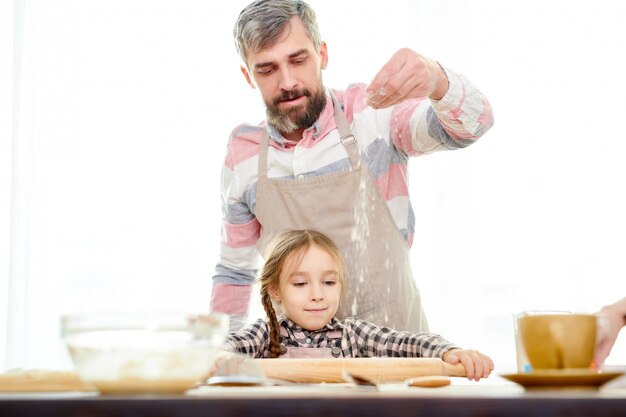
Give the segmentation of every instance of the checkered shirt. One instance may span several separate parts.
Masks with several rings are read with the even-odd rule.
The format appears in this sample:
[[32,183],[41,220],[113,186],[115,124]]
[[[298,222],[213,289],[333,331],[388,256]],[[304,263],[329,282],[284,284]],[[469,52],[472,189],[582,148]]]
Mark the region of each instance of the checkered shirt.
[[[348,318],[343,321],[333,318],[326,326],[319,330],[311,331],[304,329],[286,317],[278,317],[281,335],[280,339],[282,347],[307,347],[311,348],[340,347],[343,357],[355,358],[366,357],[437,357],[441,358],[445,352],[458,347],[436,333],[420,332],[397,331],[386,327],[382,327],[366,321]],[[270,358],[269,341],[269,323],[261,318],[252,324],[238,331],[230,333],[223,346],[225,350],[235,353],[245,354],[254,358]],[[341,335],[333,338],[336,333]]]

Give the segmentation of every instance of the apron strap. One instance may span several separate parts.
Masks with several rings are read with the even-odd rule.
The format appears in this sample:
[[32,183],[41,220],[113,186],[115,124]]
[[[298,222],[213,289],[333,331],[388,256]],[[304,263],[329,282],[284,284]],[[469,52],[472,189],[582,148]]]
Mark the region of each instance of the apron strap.
[[265,131],[261,139],[260,147],[259,151],[258,172],[258,180],[263,179],[264,181],[267,177],[268,168],[267,159],[269,143],[269,135],[267,131]]
[[356,144],[356,139],[338,102],[332,90],[328,88],[334,107],[334,117],[340,137],[341,142],[345,147],[352,165],[353,170],[358,170],[361,162],[358,152],[358,148]]
[[[334,117],[340,137],[340,140],[344,146],[351,162],[353,171],[359,170],[361,162],[355,137],[339,104],[332,90],[328,88],[334,108]],[[258,179],[266,179],[268,171],[268,158],[269,134],[266,130],[261,139],[259,152],[258,173]]]

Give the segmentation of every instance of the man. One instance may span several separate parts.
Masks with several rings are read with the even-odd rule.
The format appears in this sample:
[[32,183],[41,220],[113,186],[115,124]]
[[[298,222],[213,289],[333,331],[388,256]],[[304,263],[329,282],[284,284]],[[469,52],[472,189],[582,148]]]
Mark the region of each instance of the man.
[[407,171],[408,158],[440,150],[462,148],[472,143],[489,129],[493,122],[491,109],[485,97],[463,77],[408,49],[397,51],[368,86],[356,83],[344,91],[325,89],[321,73],[328,65],[327,45],[321,40],[314,12],[304,1],[270,0],[253,2],[240,13],[234,32],[239,53],[243,60],[241,71],[252,88],[259,90],[266,106],[266,122],[260,126],[240,125],[231,134],[222,174],[223,217],[221,256],[213,279],[212,310],[230,313],[237,329],[247,313],[251,285],[255,278],[259,252],[263,253],[269,240],[282,230],[312,228],[331,236],[345,256],[347,285],[337,317],[351,316],[405,330],[426,331],[427,325],[409,262],[409,250],[415,230],[415,221],[408,194]]

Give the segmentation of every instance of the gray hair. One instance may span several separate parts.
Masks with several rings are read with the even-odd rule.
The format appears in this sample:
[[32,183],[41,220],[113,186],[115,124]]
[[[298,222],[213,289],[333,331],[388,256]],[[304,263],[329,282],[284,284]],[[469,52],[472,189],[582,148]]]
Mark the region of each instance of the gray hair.
[[245,63],[248,52],[258,52],[275,44],[279,39],[290,19],[295,16],[299,17],[316,49],[318,52],[321,46],[321,38],[314,10],[305,2],[301,0],[257,0],[252,3],[242,10],[235,25],[233,33],[238,53]]

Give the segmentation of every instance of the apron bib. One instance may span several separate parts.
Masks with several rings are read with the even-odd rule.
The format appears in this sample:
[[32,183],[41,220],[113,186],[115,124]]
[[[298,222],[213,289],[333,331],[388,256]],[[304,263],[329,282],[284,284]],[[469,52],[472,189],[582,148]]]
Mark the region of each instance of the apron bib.
[[428,327],[410,265],[408,246],[397,227],[386,203],[379,193],[361,161],[355,138],[334,96],[331,92],[334,109],[334,116],[341,139],[351,161],[352,169],[301,179],[268,179],[267,156],[270,136],[266,132],[260,144],[257,190],[256,217],[262,226],[260,238],[257,242],[257,249],[263,254],[272,238],[284,231],[294,229],[314,229],[327,235],[337,244],[345,260],[346,283],[337,316],[341,320],[349,316],[398,330],[427,331]]
[[[309,347],[281,346],[281,353],[280,358],[334,358],[343,357],[341,346],[341,338],[342,334],[341,330],[336,330],[327,332],[326,347]],[[280,332],[283,337],[287,337],[287,331],[281,327]]]

